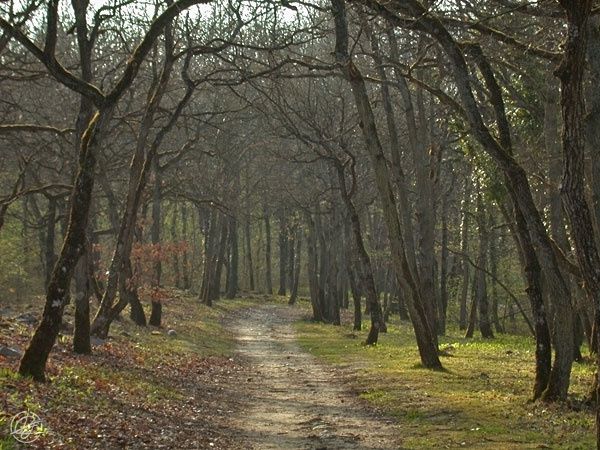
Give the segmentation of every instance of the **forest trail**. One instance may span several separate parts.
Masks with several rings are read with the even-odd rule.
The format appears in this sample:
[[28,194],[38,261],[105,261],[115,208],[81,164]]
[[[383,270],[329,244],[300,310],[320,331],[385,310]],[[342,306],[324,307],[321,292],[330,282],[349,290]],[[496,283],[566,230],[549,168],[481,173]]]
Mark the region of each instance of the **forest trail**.
[[292,323],[303,316],[303,311],[282,305],[266,305],[244,311],[236,317],[233,326],[236,331],[238,343],[237,355],[248,371],[240,389],[240,408],[234,420],[237,436],[248,448],[259,449],[297,450],[302,449],[345,449],[399,449],[401,432],[390,419],[379,416],[362,402],[350,390],[339,370],[322,365],[296,343]]

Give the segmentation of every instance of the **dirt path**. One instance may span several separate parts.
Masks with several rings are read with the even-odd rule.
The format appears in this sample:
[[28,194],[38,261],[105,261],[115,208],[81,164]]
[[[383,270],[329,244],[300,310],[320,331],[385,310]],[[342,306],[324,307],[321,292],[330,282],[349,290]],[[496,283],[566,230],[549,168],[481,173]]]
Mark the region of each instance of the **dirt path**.
[[234,420],[237,436],[246,448],[287,450],[292,449],[345,449],[399,449],[401,432],[389,419],[378,416],[367,408],[344,383],[344,377],[338,370],[321,365],[313,357],[302,350],[294,340],[292,322],[302,317],[302,311],[284,306],[267,305],[262,307],[245,311],[236,320],[235,327],[237,331],[239,344],[238,355],[248,369],[245,380],[241,385],[240,409]]

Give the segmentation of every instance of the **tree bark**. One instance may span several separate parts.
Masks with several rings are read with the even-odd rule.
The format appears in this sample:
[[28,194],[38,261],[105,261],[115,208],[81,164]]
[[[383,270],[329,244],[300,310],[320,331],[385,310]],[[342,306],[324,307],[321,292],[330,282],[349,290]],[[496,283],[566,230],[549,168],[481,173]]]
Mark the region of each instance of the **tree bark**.
[[[560,2],[566,12],[567,22],[567,39],[564,46],[563,61],[555,73],[561,81],[561,106],[563,121],[563,130],[562,141],[564,164],[561,192],[564,208],[569,221],[577,258],[584,281],[586,292],[595,306],[595,315],[596,339],[600,341],[600,257],[594,231],[591,211],[585,197],[584,170],[585,146],[583,123],[585,109],[583,94],[583,80],[587,40],[587,30],[593,2],[589,0],[568,1],[562,0]],[[596,411],[597,445],[600,449],[600,402],[596,402]],[[600,398],[600,383],[596,383],[597,398]],[[600,355],[597,359],[598,372],[600,370]]]
[[[161,243],[160,237],[161,231],[162,182],[162,178],[160,170],[160,160],[156,154],[152,160],[152,173],[154,180],[152,191],[152,223],[150,232],[151,236],[151,242],[155,250],[158,250],[158,256],[153,263],[153,275],[151,285],[153,289],[157,290],[161,287],[162,267],[161,258],[162,256],[159,247]],[[151,314],[149,324],[160,328],[162,320],[162,307],[160,298],[152,298],[151,303]]]
[[[555,358],[545,398],[551,400],[566,398],[569,384],[573,350],[571,304],[571,294],[561,272],[553,247],[533,198],[526,173],[505,147],[495,139],[483,120],[471,88],[471,77],[461,48],[445,28],[439,19],[428,13],[427,9],[416,0],[401,0],[393,3],[392,7],[397,7],[419,20],[413,23],[415,30],[429,35],[439,43],[448,58],[462,108],[460,111],[468,121],[472,133],[484,149],[496,162],[506,177],[506,186],[517,210],[526,222],[526,229],[529,233],[538,257],[546,275],[545,279],[548,285],[548,290],[558,313],[564,320],[556,321]],[[386,16],[389,20],[394,21],[395,15],[386,14],[388,10],[379,3],[366,1],[369,5]],[[503,103],[494,101],[492,106],[504,109]]]
[[228,275],[228,283],[226,297],[229,299],[233,299],[237,294],[239,281],[239,258],[238,235],[238,223],[236,217],[231,217],[229,221],[229,237],[230,255]]
[[[365,345],[372,345],[377,344],[379,333],[385,326],[383,322],[383,315],[381,306],[375,286],[373,271],[370,258],[365,248],[361,228],[359,217],[354,204],[347,189],[343,164],[339,161],[335,161],[336,169],[338,177],[340,192],[350,220],[354,239],[354,244],[360,263],[361,284],[364,290],[365,296],[368,303],[371,317],[371,326],[367,337],[365,341]],[[352,165],[351,169],[353,172],[354,168]]]
[[75,181],[70,203],[69,224],[60,254],[55,265],[47,288],[45,305],[41,321],[38,325],[20,362],[19,373],[23,376],[31,377],[37,381],[45,381],[45,366],[50,352],[58,335],[64,309],[69,300],[69,289],[72,276],[85,244],[85,235],[94,182],[95,154],[95,147],[99,133],[106,129],[108,121],[112,115],[112,109],[98,112],[93,116],[81,140],[79,169]]
[[73,352],[80,354],[92,354],[90,338],[90,313],[89,300],[91,292],[90,282],[91,276],[89,269],[90,246],[86,244],[86,248],[76,267],[74,276],[75,278],[75,317],[73,341]]
[[183,287],[186,290],[191,288],[190,274],[190,270],[188,258],[188,239],[187,228],[188,224],[187,211],[187,206],[184,202],[181,208],[182,236],[184,242],[186,246],[183,252],[182,259],[182,265]]
[[443,336],[446,332],[446,321],[448,302],[448,262],[449,252],[448,247],[449,233],[447,219],[449,198],[446,194],[443,199],[441,218],[441,247],[440,270],[440,289],[438,313],[437,330],[438,334]]
[[271,235],[270,214],[267,208],[265,206],[264,211],[264,216],[263,214],[265,229],[265,237],[266,241],[265,248],[265,279],[266,293],[270,295],[274,294],[273,293],[272,282],[272,260],[271,239]]
[[476,295],[477,278],[475,278],[471,287],[471,293],[472,291],[471,299],[472,299],[471,303],[471,307],[469,315],[468,323],[465,334],[465,338],[473,338],[477,320],[477,311],[478,303]]
[[503,240],[501,236],[497,236],[492,232],[489,250],[490,271],[492,279],[492,287],[491,291],[492,299],[491,319],[497,333],[505,333],[504,327],[500,321],[499,316],[499,308],[497,287],[498,271],[498,261],[500,257],[496,249],[503,247]]
[[483,203],[481,192],[478,192],[477,201],[477,211],[479,239],[479,249],[477,263],[481,269],[477,270],[475,282],[476,286],[475,295],[475,299],[478,305],[479,317],[479,328],[483,338],[494,338],[489,312],[489,305],[487,287],[486,274],[489,244],[489,232],[488,230],[489,224],[486,217],[487,215]]
[[587,156],[590,158],[590,167],[591,207],[596,228],[596,239],[600,242],[600,18],[594,16],[588,19],[587,33],[588,37],[587,48],[587,65],[589,77],[588,89],[586,93],[587,113],[584,119]]
[[[150,170],[159,162],[153,162],[157,157],[157,151],[164,134],[159,133],[146,153],[146,149],[155,116],[168,85],[175,60],[173,53],[174,49],[172,31],[172,19],[165,24],[165,58],[159,78],[153,87],[140,124],[136,141],[136,145],[130,168],[130,173],[124,210],[122,216],[115,248],[108,271],[108,278],[106,288],[100,305],[92,324],[92,333],[101,338],[106,338],[112,321],[127,304],[123,298],[115,306],[114,303],[124,262],[128,259],[132,248],[133,233],[142,196]],[[172,125],[172,120],[163,128],[164,132],[168,131]]]
[[255,291],[255,286],[254,271],[252,255],[252,249],[251,240],[252,242],[250,223],[249,218],[247,218],[244,223],[244,229],[245,245],[245,253],[247,264],[248,273],[249,281],[249,287],[251,291]]
[[298,225],[295,239],[296,247],[294,253],[294,266],[293,281],[292,281],[290,298],[288,303],[292,305],[296,303],[298,297],[299,281],[300,281],[301,265],[302,240],[303,234],[302,229]]
[[55,197],[48,197],[48,210],[45,218],[46,226],[45,240],[44,245],[45,253],[44,262],[46,275],[45,276],[45,286],[48,286],[56,261],[55,246],[55,235],[56,213],[57,201]]
[[228,221],[226,217],[222,217],[220,225],[220,234],[218,244],[216,263],[214,269],[215,273],[212,279],[211,292],[211,299],[216,300],[220,298],[222,273],[224,265],[225,265],[226,251],[228,239],[229,225]]
[[459,309],[459,328],[464,331],[467,327],[467,303],[469,287],[469,264],[467,260],[468,249],[469,247],[469,209],[471,190],[471,181],[468,177],[465,179],[464,196],[462,206],[461,240],[461,252],[463,256],[462,263],[462,280]]
[[318,280],[318,267],[319,265],[317,251],[317,240],[316,236],[315,223],[310,213],[306,212],[306,220],[308,225],[307,254],[307,267],[311,304],[313,316],[313,320],[321,323],[324,319],[322,312],[322,307],[320,301],[320,296]]
[[358,331],[362,330],[362,318],[361,293],[358,284],[356,283],[355,272],[351,267],[351,263],[349,260],[347,269],[351,292],[352,292],[354,316],[353,317],[353,330]]
[[389,174],[385,157],[377,131],[374,114],[371,107],[364,80],[359,70],[353,63],[348,52],[348,33],[344,0],[331,0],[336,35],[335,56],[342,72],[351,86],[365,141],[375,173],[377,187],[382,205],[390,239],[391,251],[398,283],[412,294],[411,311],[411,316],[422,363],[427,368],[438,369],[442,368],[436,343],[437,339],[432,329],[418,288],[405,256],[404,245]]
[[[180,265],[179,252],[175,250],[173,257],[173,267],[174,279],[175,287],[179,289],[182,287],[181,278],[181,269]],[[177,229],[178,207],[177,202],[174,202],[172,211],[170,229],[171,239],[174,244],[178,242]]]
[[285,208],[282,208],[279,213],[279,235],[278,239],[279,243],[279,284],[278,295],[284,296],[286,295],[287,267],[289,256],[288,254],[289,250],[289,237],[288,222]]
[[287,285],[291,294],[293,288],[295,268],[295,240],[296,230],[290,226],[288,230],[288,251],[287,257],[286,272],[285,276]]
[[203,266],[203,274],[200,295],[200,301],[208,306],[212,306],[213,296],[212,294],[214,281],[213,278],[216,274],[215,269],[217,263],[218,243],[218,235],[217,237],[218,230],[219,214],[216,210],[212,210],[209,215],[205,237],[205,254]]

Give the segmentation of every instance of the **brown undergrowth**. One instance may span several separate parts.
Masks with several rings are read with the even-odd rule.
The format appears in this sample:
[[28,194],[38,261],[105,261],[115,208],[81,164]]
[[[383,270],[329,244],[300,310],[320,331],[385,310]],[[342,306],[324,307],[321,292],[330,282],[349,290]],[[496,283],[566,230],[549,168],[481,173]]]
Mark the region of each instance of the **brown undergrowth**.
[[[75,355],[71,350],[72,338],[67,325],[51,354],[48,366],[49,383],[39,384],[17,376],[18,358],[0,357],[0,449],[22,448],[9,434],[9,424],[12,417],[22,411],[35,412],[42,420],[41,437],[25,448],[51,449],[166,448],[236,448],[235,438],[225,428],[226,419],[236,408],[237,397],[229,390],[240,368],[232,357],[235,342],[223,319],[231,310],[248,306],[251,302],[247,300],[220,301],[213,309],[199,304],[196,298],[179,291],[170,291],[170,298],[164,307],[164,326],[160,328],[139,328],[125,317],[114,324],[108,341],[94,341],[93,355],[85,356]],[[34,327],[17,319],[25,310],[15,306],[4,309],[0,321],[0,345],[23,351]],[[72,321],[72,311],[67,311],[66,322]],[[34,306],[28,312],[37,313]]]

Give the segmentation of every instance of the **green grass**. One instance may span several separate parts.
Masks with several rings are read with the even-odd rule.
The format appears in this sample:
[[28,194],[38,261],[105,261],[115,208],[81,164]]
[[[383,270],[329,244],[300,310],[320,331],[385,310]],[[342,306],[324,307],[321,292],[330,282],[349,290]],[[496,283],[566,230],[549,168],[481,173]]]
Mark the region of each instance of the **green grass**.
[[15,440],[11,437],[10,436],[6,437],[0,437],[0,450],[16,450],[17,448],[17,444]]
[[[388,334],[381,334],[379,345],[372,347],[362,346],[367,332],[354,332],[347,326],[337,327],[300,321],[296,326],[299,333],[300,345],[329,363],[348,367],[356,372],[356,385],[361,397],[395,417],[401,423],[405,448],[485,448],[489,449],[546,448],[584,449],[595,447],[593,428],[593,414],[589,411],[576,411],[565,405],[551,405],[529,402],[533,385],[534,341],[531,337],[500,335],[492,340],[461,338],[456,330],[450,330],[449,335],[441,339],[441,348],[447,350],[448,356],[441,358],[446,371],[436,372],[421,368],[410,324],[390,323]],[[594,368],[589,364],[574,364],[571,391],[576,398],[581,397],[589,390]]]

